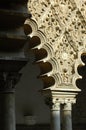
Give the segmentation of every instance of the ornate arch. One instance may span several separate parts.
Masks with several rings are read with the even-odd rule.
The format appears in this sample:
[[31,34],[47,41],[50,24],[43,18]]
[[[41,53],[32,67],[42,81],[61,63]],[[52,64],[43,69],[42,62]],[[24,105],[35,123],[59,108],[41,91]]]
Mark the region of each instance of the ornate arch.
[[[65,0],[45,0],[39,1],[33,0],[29,0],[27,6],[28,4],[28,9],[31,13],[32,14],[32,18],[25,21],[25,27],[28,26],[30,27],[26,27],[32,30],[25,34],[27,34],[27,36],[31,37],[36,36],[40,38],[40,44],[36,45],[34,46],[36,47],[32,47],[33,50],[37,49],[38,51],[42,48],[47,51],[47,56],[37,61],[38,62],[44,61],[42,62],[45,63],[47,62],[51,64],[52,65],[52,69],[51,71],[46,73],[45,75],[49,76],[47,77],[52,76],[55,80],[55,82],[58,89],[58,86],[73,86],[69,88],[73,89],[77,91],[81,91],[76,87],[76,84],[75,83],[77,78],[81,78],[80,77],[77,72],[77,68],[79,64],[82,64],[83,65],[81,60],[80,55],[81,50],[85,51],[86,45],[86,28],[85,30],[86,24],[86,14],[85,16],[86,10],[86,4],[84,0],[83,0],[80,2],[79,0],[75,1],[76,0],[71,1]],[[56,76],[60,78],[57,78],[56,80]],[[46,68],[46,64],[45,67],[43,68]]]

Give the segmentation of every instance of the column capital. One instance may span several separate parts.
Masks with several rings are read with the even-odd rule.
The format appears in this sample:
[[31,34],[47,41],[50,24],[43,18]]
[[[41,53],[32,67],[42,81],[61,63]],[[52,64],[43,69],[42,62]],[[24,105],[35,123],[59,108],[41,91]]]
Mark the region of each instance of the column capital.
[[74,97],[70,98],[72,97],[67,98],[69,97],[64,97],[62,100],[62,104],[75,104],[76,102],[76,98]]
[[68,109],[66,110],[70,109],[69,110],[71,109],[71,105],[76,103],[76,98],[66,98],[62,97],[64,98],[60,98],[56,97],[58,98],[54,97],[46,97],[45,99],[45,103],[53,110],[60,110],[60,106],[61,104],[64,105],[64,110]]
[[52,106],[52,109],[50,110],[56,111],[60,110],[60,103],[58,102],[54,102]]
[[53,110],[59,110],[60,108],[61,103],[62,105],[67,104],[75,104],[76,102],[76,97],[77,93],[76,92],[72,92],[68,91],[69,92],[63,91],[59,91],[55,90],[57,91],[53,90],[46,90],[48,89],[44,90],[43,89],[42,93],[44,96],[46,104],[50,106],[49,107]]
[[49,106],[51,110],[60,110],[60,105],[61,103],[55,98],[50,97],[46,97],[45,99],[45,103]]
[[69,103],[65,103],[63,106],[63,110],[65,111],[69,111],[67,110],[71,111],[72,109],[72,103],[71,102],[67,102]]
[[0,72],[0,90],[1,94],[3,92],[14,92],[15,90],[15,86],[18,81],[19,81],[21,74],[22,73],[14,72]]
[[75,104],[76,102],[76,98],[66,98],[65,100],[64,98],[63,110],[72,110],[72,104]]

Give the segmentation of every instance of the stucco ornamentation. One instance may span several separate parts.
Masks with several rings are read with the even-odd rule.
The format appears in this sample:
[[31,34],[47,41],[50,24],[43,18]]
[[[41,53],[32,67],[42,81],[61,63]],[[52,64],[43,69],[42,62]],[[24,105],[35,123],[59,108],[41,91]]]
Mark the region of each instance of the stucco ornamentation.
[[[51,76],[55,79],[56,83],[53,87],[57,88],[55,87],[61,86],[61,84],[66,84],[62,86],[71,86],[72,86],[79,91],[79,90],[76,86],[75,82],[77,78],[81,78],[80,77],[77,72],[77,68],[80,64],[84,65],[82,61],[81,60],[81,55],[82,53],[86,53],[86,10],[86,1],[84,0],[29,0],[28,3],[28,10],[31,12],[32,16],[32,21],[37,24],[35,29],[31,29],[33,30],[29,35],[28,33],[29,36],[33,35],[37,35],[38,37],[39,32],[43,32],[41,33],[44,38],[44,41],[42,40],[41,44],[34,48],[39,48],[37,49],[43,48],[48,51],[48,56],[44,59],[42,60],[45,62],[47,61],[51,63],[53,67],[52,72],[50,72],[47,74],[45,75]],[[26,23],[30,25],[28,21],[31,21],[29,20],[28,19]],[[54,62],[53,60],[54,58]]]

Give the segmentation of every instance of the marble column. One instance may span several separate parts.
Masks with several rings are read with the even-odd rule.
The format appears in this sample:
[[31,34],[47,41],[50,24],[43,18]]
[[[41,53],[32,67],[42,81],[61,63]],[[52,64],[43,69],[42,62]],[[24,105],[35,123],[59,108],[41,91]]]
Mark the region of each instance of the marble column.
[[15,86],[18,81],[18,80],[20,76],[20,74],[16,73],[9,73],[5,72],[7,73],[0,73],[0,129],[3,130],[16,130],[15,115]]
[[55,103],[52,105],[51,114],[51,130],[60,130],[61,129],[60,126],[61,128],[60,124],[61,126],[60,121],[60,103]]
[[62,113],[62,130],[72,130],[72,113],[71,115],[72,107],[72,103],[71,102],[67,102],[69,103],[65,103],[63,106]]
[[61,126],[60,115],[60,103],[57,99],[57,98],[52,97],[48,97],[49,95],[45,98],[45,103],[49,106],[50,110],[50,119],[51,117],[50,123],[51,127],[50,125],[51,129],[52,130],[61,130]]

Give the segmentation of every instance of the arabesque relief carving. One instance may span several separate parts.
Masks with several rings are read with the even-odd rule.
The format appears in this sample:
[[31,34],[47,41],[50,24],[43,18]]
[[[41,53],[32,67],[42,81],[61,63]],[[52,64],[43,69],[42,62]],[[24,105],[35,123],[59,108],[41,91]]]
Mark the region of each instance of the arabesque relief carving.
[[29,0],[28,3],[28,9],[31,13],[32,14],[32,18],[26,20],[25,24],[27,24],[32,27],[32,32],[27,36],[33,37],[34,35],[40,37],[41,41],[40,45],[39,45],[34,48],[39,48],[37,49],[44,48],[47,52],[48,54],[46,58],[42,59],[43,62],[48,62],[52,64],[52,71],[46,74],[46,75],[51,76],[55,79],[56,83],[53,87],[55,87],[55,88],[59,86],[64,87],[64,86],[69,87],[69,85],[71,89],[77,89],[77,91],[81,91],[76,87],[76,79],[80,78],[77,71],[77,67],[82,64],[83,66],[84,64],[81,60],[81,55],[82,53],[86,53],[86,1],[84,0]]

